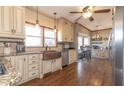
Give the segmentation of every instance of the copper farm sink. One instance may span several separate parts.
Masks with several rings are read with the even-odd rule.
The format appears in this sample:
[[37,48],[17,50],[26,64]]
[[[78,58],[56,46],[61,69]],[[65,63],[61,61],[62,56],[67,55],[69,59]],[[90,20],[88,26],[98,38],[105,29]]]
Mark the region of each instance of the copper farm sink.
[[61,57],[61,52],[55,51],[44,51],[43,54],[43,60],[47,60],[54,59]]

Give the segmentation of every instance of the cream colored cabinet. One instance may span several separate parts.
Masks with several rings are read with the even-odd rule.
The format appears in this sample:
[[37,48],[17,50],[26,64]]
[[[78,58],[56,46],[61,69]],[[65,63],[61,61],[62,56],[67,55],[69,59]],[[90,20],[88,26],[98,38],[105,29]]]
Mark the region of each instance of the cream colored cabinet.
[[46,74],[47,73],[56,71],[60,69],[61,71],[62,67],[62,58],[56,58],[58,59],[48,60],[43,61],[43,74]]
[[22,78],[20,82],[18,83],[20,84],[26,82],[28,79],[28,75],[27,77],[28,71],[27,69],[28,65],[28,56],[24,55],[20,55],[22,56],[15,56],[16,60],[15,59],[17,70],[17,71],[21,74]]
[[25,19],[24,21],[25,15],[24,17],[25,10],[24,12],[24,7],[17,7],[5,6],[1,6],[0,9],[0,30],[1,28],[0,33],[0,37],[4,37],[15,38],[24,38],[24,23]]
[[0,7],[0,34],[2,31],[2,7]]
[[25,18],[25,11],[23,7],[14,7],[14,20],[13,18],[14,22],[14,26],[15,34],[16,35],[20,37],[23,37],[24,39],[24,32]]
[[52,72],[52,60],[43,60],[43,74],[45,74],[51,72]]
[[62,58],[59,58],[52,61],[52,72],[59,70],[63,69],[62,68]]
[[12,20],[11,16],[12,18],[11,12],[12,14],[12,7],[7,6],[3,7],[4,6],[0,7],[1,11],[0,10],[1,14],[0,12],[1,17],[0,21],[1,19],[0,29],[1,27],[0,33],[1,35],[0,36],[1,36],[5,37],[3,36],[8,35],[11,33],[12,35],[12,29],[11,28],[12,24]]
[[71,22],[70,27],[70,41],[73,42],[74,42],[74,26]]
[[77,61],[77,54],[75,49],[71,49],[70,51],[69,49],[69,64],[73,63]]
[[73,24],[65,19],[64,18],[60,18],[62,19],[59,19],[58,24],[58,41],[61,42],[73,42],[74,35],[72,34],[74,34],[73,31],[74,31],[73,28]]
[[28,55],[28,80],[34,79],[35,78],[39,78],[40,76],[40,55],[38,54],[31,54],[33,55]]

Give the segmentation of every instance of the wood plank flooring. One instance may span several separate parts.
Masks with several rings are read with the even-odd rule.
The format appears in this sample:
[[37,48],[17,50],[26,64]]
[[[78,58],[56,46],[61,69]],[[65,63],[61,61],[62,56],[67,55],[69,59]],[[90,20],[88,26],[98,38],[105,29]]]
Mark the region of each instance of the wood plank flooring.
[[34,79],[30,81],[23,84],[21,85],[24,86],[111,86],[112,84],[112,67],[110,63],[109,64],[108,60],[98,59],[93,59],[89,61],[81,61],[81,60],[68,66],[64,68],[63,69],[63,70],[55,72],[42,79]]

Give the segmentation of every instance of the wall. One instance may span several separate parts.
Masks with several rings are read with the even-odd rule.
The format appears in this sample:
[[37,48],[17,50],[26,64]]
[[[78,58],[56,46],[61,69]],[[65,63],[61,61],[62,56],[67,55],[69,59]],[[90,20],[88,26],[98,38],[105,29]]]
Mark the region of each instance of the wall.
[[75,43],[75,47],[77,50],[78,53],[78,37],[79,33],[85,35],[85,36],[89,36],[90,37],[91,36],[91,32],[89,30],[78,24],[75,24],[75,41],[74,45]]
[[[40,25],[52,28],[54,27],[54,19],[53,18],[48,16],[48,15],[40,13],[39,14],[39,23]],[[32,10],[28,8],[26,8],[25,13],[25,21],[27,21],[35,24],[36,22],[36,11]],[[35,48],[26,48],[26,51],[40,51],[38,50],[42,51],[46,49],[45,48],[37,47],[33,47]],[[58,47],[51,48],[51,50],[61,50],[61,45],[58,45]]]

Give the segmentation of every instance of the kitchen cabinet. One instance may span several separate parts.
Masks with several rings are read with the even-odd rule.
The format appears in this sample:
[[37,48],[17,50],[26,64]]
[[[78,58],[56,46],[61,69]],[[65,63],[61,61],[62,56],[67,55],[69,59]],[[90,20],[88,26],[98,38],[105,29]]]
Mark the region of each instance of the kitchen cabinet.
[[18,83],[20,84],[26,82],[28,79],[28,75],[27,77],[28,71],[27,69],[28,65],[28,56],[26,55],[23,55],[19,56],[15,56],[16,61],[15,59],[17,71],[21,74],[22,78],[20,82]]
[[74,33],[73,24],[67,20],[63,18],[60,18],[58,22],[58,42],[73,42],[74,40]]
[[71,49],[70,51],[69,49],[69,64],[73,63],[77,61],[77,54],[75,49]]
[[28,55],[28,80],[29,80],[40,77],[40,55],[38,54],[31,54],[33,55]]
[[62,58],[60,56],[60,58],[49,60],[44,60],[43,63],[43,74],[46,74],[47,73],[56,71],[60,69],[61,71],[62,67]]
[[1,6],[0,9],[0,22],[1,20],[0,25],[0,37],[4,37],[15,38],[24,38],[24,26],[25,18],[24,20],[25,16],[24,17],[25,13],[25,8],[23,7],[15,6],[17,7],[7,6]]
[[52,72],[59,70],[63,69],[62,68],[62,58],[59,58],[52,61]]
[[15,35],[20,36],[18,37],[23,37],[24,39],[24,32],[25,18],[25,11],[23,7],[21,7],[17,6],[19,7],[14,7],[14,16],[15,14],[13,21],[14,19],[14,26],[13,26],[15,30]]
[[45,74],[51,72],[52,72],[52,60],[43,60],[43,74]]
[[17,56],[4,57],[6,61],[11,62],[13,67],[14,67],[16,71],[20,73],[22,75],[22,79],[21,80],[18,84],[18,85],[30,80],[35,78],[39,78],[40,76],[41,74],[42,76],[42,63],[41,62],[42,54],[31,54],[27,55],[23,55]]

